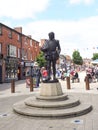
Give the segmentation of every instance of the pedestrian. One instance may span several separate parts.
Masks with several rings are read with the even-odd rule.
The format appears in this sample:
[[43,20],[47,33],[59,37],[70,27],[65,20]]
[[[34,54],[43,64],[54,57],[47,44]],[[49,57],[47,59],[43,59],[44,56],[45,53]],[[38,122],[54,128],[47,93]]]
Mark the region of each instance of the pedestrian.
[[95,71],[95,77],[97,80],[98,83],[98,66]]
[[47,80],[48,76],[48,72],[46,68],[44,67],[43,66],[41,73],[42,77],[42,81],[43,81]]
[[39,87],[40,79],[41,75],[40,68],[37,68],[36,71],[36,87],[35,85],[36,88]]
[[77,71],[76,70],[72,78],[72,82],[73,84],[75,79],[76,80],[77,79],[79,83],[79,76]]

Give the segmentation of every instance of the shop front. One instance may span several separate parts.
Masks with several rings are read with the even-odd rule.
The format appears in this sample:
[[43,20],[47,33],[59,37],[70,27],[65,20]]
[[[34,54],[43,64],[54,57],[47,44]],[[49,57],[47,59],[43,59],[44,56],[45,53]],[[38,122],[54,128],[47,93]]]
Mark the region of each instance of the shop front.
[[18,69],[17,73],[18,77],[18,80],[21,80],[26,79],[27,76],[31,76],[32,71],[31,73],[33,65],[33,61],[22,60],[20,63],[19,65],[18,63]]
[[12,78],[13,79],[18,80],[18,74],[17,76],[18,70],[18,59],[14,57],[7,57],[5,60],[5,82],[10,82]]
[[24,64],[25,68],[25,76],[32,76],[32,71],[33,65],[34,63],[30,61],[26,61]]

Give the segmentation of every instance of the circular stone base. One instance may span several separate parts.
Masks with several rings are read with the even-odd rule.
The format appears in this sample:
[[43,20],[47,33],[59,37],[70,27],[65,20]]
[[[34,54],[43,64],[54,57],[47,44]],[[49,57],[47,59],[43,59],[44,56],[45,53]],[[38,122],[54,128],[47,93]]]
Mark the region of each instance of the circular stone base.
[[63,95],[55,96],[44,96],[36,95],[36,99],[39,100],[52,101],[60,101],[67,100],[68,99],[68,95],[66,94],[61,94]]
[[41,85],[40,92],[40,96],[58,96],[63,94],[62,90],[61,85],[59,82],[56,82],[52,83],[42,83]]

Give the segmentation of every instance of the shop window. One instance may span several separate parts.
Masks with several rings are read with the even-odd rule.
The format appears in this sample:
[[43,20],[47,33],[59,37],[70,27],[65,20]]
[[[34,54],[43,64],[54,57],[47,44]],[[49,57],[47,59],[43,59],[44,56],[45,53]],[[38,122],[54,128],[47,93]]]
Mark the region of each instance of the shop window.
[[6,78],[5,76],[6,80],[8,80],[13,78],[17,79],[17,75],[18,67],[18,63],[17,59],[7,58],[5,62],[6,62]]

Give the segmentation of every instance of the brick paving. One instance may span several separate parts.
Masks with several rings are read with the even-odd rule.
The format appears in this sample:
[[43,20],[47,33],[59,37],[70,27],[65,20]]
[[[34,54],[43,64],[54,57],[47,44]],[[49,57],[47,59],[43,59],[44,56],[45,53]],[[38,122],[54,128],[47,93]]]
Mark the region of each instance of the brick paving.
[[31,93],[29,88],[26,88],[26,85],[25,80],[17,81],[15,84],[15,93],[11,93],[11,88],[10,90],[11,84],[9,83],[0,84],[0,130],[98,130],[98,91],[97,89],[98,85],[97,81],[96,83],[91,83],[90,86],[90,90],[86,90],[85,87],[84,79],[85,73],[81,72],[83,73],[78,74],[80,75],[80,83],[71,83],[71,88],[69,91],[66,86],[66,81],[60,81],[61,83],[63,92],[68,94],[70,95],[74,95],[82,101],[85,101],[85,103],[91,103],[93,107],[93,110],[89,113],[85,115],[77,117],[72,118],[60,119],[54,119],[38,118],[30,117],[19,115],[13,112],[12,107],[13,104],[30,96],[34,96],[39,93],[40,88],[34,88],[34,91],[32,92]]

